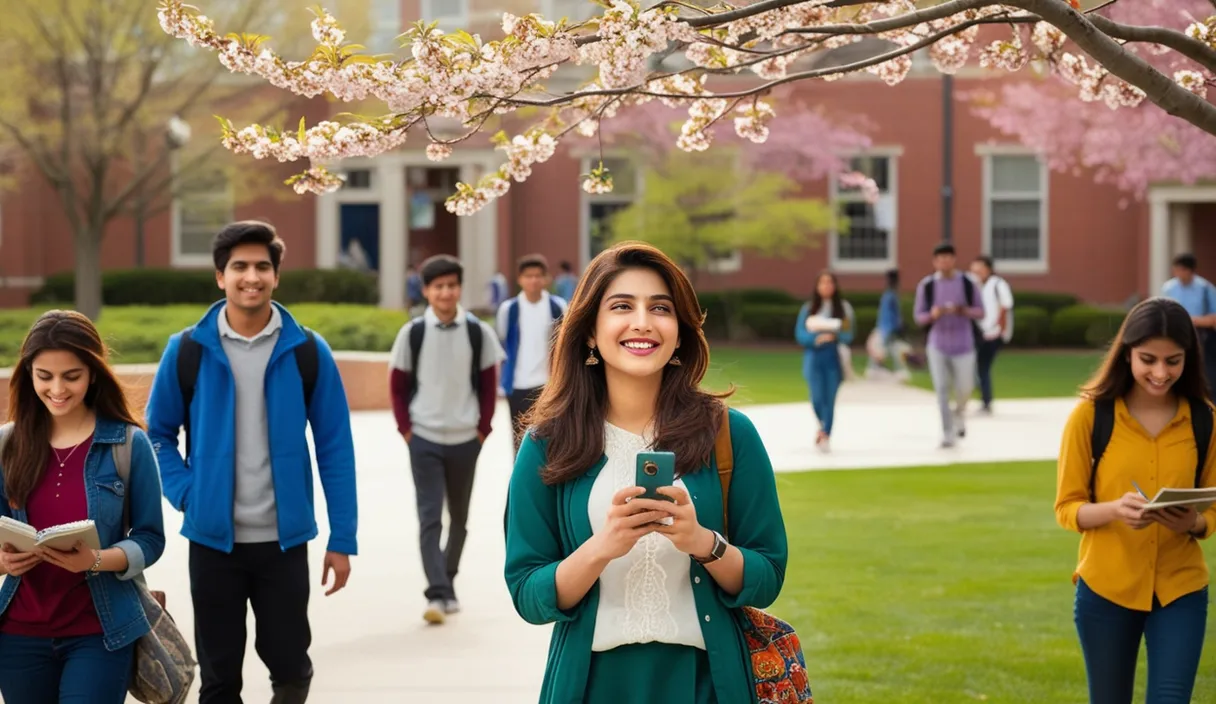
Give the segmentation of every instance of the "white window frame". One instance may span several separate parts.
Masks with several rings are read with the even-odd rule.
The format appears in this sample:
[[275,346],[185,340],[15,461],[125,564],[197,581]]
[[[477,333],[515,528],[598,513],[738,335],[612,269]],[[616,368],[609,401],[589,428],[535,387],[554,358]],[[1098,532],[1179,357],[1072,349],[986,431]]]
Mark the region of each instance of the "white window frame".
[[[839,232],[834,224],[829,233],[828,244],[830,268],[841,273],[882,273],[896,266],[898,259],[899,231],[899,161],[903,154],[903,148],[899,146],[878,146],[842,157],[846,159],[870,157],[879,157],[888,159],[888,192],[892,202],[892,225],[889,238],[887,255],[884,259],[866,260],[841,259],[839,255]],[[836,177],[830,177],[829,182],[829,200],[834,214],[839,212],[840,202],[861,199],[860,193],[851,192],[846,196],[841,191]]]
[[[563,7],[584,6],[591,11],[591,17],[597,17],[603,14],[605,8],[589,0],[541,0],[541,14],[546,20],[557,22],[562,16],[572,14],[562,10]],[[583,21],[573,18],[569,21],[572,24]]]
[[[371,0],[368,7],[368,19],[369,23],[367,43],[371,53],[395,53],[402,49],[391,41],[405,31],[401,4],[399,0]],[[391,31],[379,25],[382,19],[387,19],[396,25]],[[379,42],[391,42],[387,45],[381,46]],[[392,12],[383,12],[390,8]]]
[[[982,144],[975,147],[976,154],[982,158],[982,252],[990,255],[992,251],[992,204],[994,199],[1005,200],[1040,200],[1039,230],[1040,234],[1039,256],[1036,260],[1016,259],[994,259],[995,268],[1002,273],[1027,274],[1047,274],[1049,270],[1049,216],[1050,170],[1044,160],[1033,150],[1020,145]],[[1040,167],[1039,191],[1036,195],[1027,192],[1009,193],[993,193],[993,157],[1000,156],[1035,157]]]
[[470,0],[459,0],[462,9],[458,14],[443,17],[435,16],[432,6],[434,0],[421,0],[420,12],[422,20],[427,23],[438,21],[438,27],[445,32],[450,32],[460,29],[467,29],[470,22]]
[[[170,266],[177,268],[197,268],[213,266],[213,259],[210,253],[185,253],[181,252],[182,242],[182,200],[180,196],[174,195],[171,207],[171,235]],[[235,219],[235,195],[232,180],[228,179],[226,193],[222,195],[218,194],[212,194],[208,197],[217,200],[226,199],[228,204],[228,223]],[[171,157],[171,168],[176,171],[179,161],[179,153],[175,151]]]
[[598,152],[594,154],[585,154],[580,156],[580,177],[577,183],[579,190],[579,249],[578,258],[580,270],[585,269],[593,257],[589,252],[590,242],[590,233],[591,207],[593,203],[622,204],[632,204],[643,192],[644,185],[643,181],[644,173],[639,163],[627,151],[604,151],[603,159],[628,159],[635,170],[635,193],[628,195],[621,195],[614,191],[603,194],[590,194],[582,189],[583,174],[587,174],[598,166],[601,158]]

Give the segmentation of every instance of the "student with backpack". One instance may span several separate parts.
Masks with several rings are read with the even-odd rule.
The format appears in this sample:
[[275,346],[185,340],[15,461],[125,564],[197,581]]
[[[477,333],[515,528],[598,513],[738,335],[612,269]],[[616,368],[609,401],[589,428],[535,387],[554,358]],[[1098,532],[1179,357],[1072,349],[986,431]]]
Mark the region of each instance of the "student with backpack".
[[[308,653],[311,639],[308,611],[310,588],[308,543],[318,535],[313,499],[313,465],[305,428],[312,426],[318,472],[325,495],[330,533],[323,564],[322,584],[328,596],[345,587],[350,573],[350,556],[356,554],[357,501],[353,442],[346,394],[330,348],[320,335],[300,325],[273,297],[286,247],[270,224],[248,221],[229,224],[215,236],[212,247],[217,284],[226,297],[210,307],[197,324],[169,338],[153,383],[147,407],[149,433],[157,450],[165,498],[184,515],[182,533],[189,541],[189,567],[201,679],[200,704],[239,702],[246,645],[246,612],[251,605],[256,620],[257,652],[270,672],[275,704],[300,704],[306,700],[314,670]],[[178,434],[186,430],[186,455],[178,453]]]
[[[952,244],[943,243],[934,248],[933,255],[934,273],[921,280],[917,287],[914,311],[916,323],[926,328],[926,352],[931,376],[937,397],[943,432],[941,444],[943,448],[954,447],[957,438],[965,436],[965,408],[974,388],[976,373],[976,341],[980,336],[976,322],[984,317],[984,308],[978,287],[970,277],[956,268],[956,253]],[[952,391],[956,405],[951,407]]]
[[124,391],[107,362],[106,348],[92,322],[77,312],[53,310],[42,314],[26,335],[10,384],[9,423],[0,428],[0,515],[41,529],[82,520],[94,520],[100,550],[79,541],[66,548],[42,547],[24,551],[6,542],[0,551],[0,573],[7,575],[0,590],[0,698],[13,704],[77,701],[93,704],[122,704],[127,698],[137,641],[152,630],[143,608],[137,579],[162,556],[165,544],[159,481],[152,445],[128,404]]
[[1082,388],[1082,398],[1064,428],[1059,458],[1055,512],[1060,526],[1081,533],[1078,565],[1072,576],[1076,587],[1074,617],[1088,676],[1091,704],[1131,703],[1141,639],[1146,640],[1148,656],[1147,701],[1151,704],[1182,704],[1190,701],[1205,636],[1208,601],[1208,569],[1198,540],[1209,538],[1216,527],[1216,505],[1201,513],[1190,507],[1144,511],[1142,507],[1160,488],[1216,487],[1212,452],[1213,412],[1208,395],[1199,342],[1189,314],[1179,303],[1165,298],[1151,298],[1131,309],[1095,377]]
[[497,332],[504,345],[505,357],[501,372],[501,386],[507,398],[512,425],[514,449],[518,451],[524,428],[522,420],[539,395],[549,376],[549,362],[553,336],[567,307],[567,301],[546,291],[548,264],[543,255],[533,254],[520,259],[518,265],[518,281],[521,291],[516,297],[507,300],[497,313]]
[[[460,306],[464,269],[458,260],[448,255],[437,255],[424,261],[420,269],[428,307],[423,315],[402,326],[390,352],[390,393],[398,430],[408,445],[420,526],[420,550],[426,579],[424,621],[434,625],[444,624],[446,617],[461,609],[453,586],[467,533],[467,523],[476,465],[483,442],[490,435],[497,396],[496,382],[497,366],[503,355],[493,329]],[[448,506],[449,522],[446,545],[440,547],[444,503]]]

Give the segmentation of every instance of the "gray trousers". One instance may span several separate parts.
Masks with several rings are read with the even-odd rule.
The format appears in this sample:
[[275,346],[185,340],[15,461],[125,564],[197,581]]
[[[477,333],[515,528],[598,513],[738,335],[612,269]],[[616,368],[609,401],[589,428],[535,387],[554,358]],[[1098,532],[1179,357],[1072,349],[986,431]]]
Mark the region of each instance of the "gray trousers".
[[963,423],[962,412],[974,389],[976,370],[976,355],[974,351],[959,355],[947,355],[932,347],[926,349],[929,369],[937,397],[941,419],[944,439],[952,442],[962,427],[956,425],[956,410],[951,407],[951,392],[954,394],[958,416],[957,423]]
[[[443,445],[413,436],[408,444],[415,489],[420,528],[420,551],[428,586],[424,593],[427,600],[456,599],[453,583],[457,573],[467,532],[467,523],[476,465],[481,445],[476,439],[457,445]],[[441,547],[442,517],[445,500],[448,508],[449,522],[446,545]]]

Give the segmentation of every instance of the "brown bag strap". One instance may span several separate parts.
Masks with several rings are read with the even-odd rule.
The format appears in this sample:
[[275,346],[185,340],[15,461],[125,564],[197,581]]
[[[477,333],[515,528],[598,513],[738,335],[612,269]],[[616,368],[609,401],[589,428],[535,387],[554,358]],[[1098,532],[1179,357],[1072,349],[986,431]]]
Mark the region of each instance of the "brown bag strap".
[[723,523],[724,533],[729,537],[729,492],[733,469],[733,451],[731,439],[729,416],[729,407],[724,407],[722,418],[715,442],[715,459],[721,486],[723,513]]

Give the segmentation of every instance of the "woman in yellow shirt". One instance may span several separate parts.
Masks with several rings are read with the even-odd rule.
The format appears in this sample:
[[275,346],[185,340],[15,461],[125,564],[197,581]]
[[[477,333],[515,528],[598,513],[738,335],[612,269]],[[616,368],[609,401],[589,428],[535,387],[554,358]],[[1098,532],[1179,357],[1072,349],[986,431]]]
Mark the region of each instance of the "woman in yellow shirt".
[[[1182,305],[1160,297],[1141,302],[1128,314],[1098,373],[1082,390],[1083,398],[1071,415],[1064,430],[1059,460],[1055,513],[1061,526],[1081,533],[1079,562],[1073,577],[1076,588],[1074,617],[1085,660],[1091,704],[1124,704],[1132,701],[1135,670],[1142,636],[1147,644],[1148,666],[1147,704],[1190,703],[1205,633],[1208,598],[1208,571],[1198,540],[1210,537],[1216,524],[1216,506],[1200,513],[1189,507],[1146,512],[1141,508],[1160,488],[1188,488],[1196,485],[1198,447],[1192,425],[1192,413],[1212,414],[1195,327]],[[1092,436],[1097,408],[1113,406],[1113,431],[1096,467],[1092,467]],[[1216,484],[1211,451],[1197,474],[1202,487]]]

